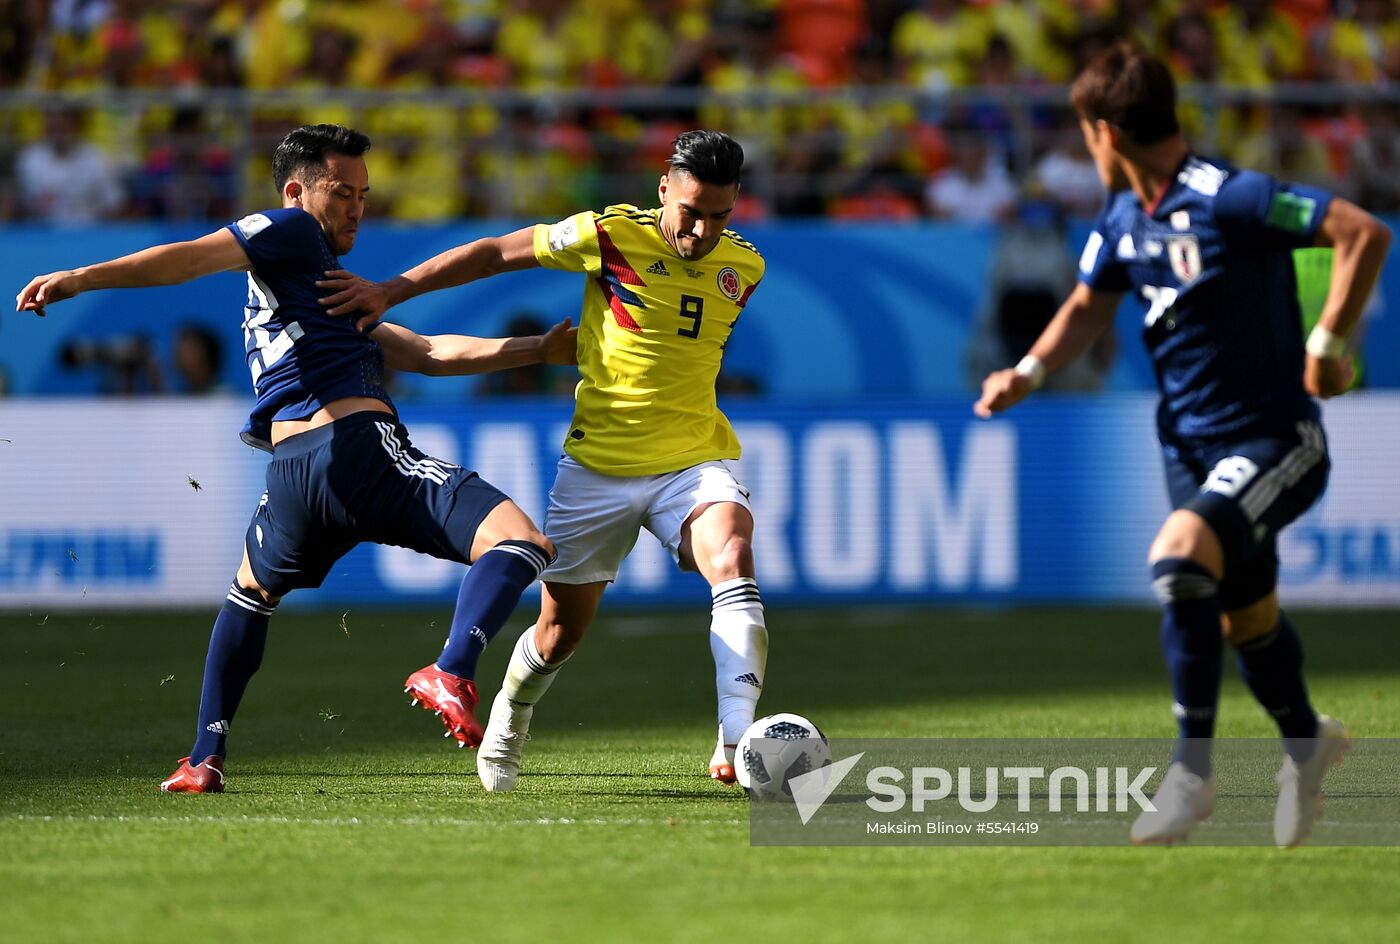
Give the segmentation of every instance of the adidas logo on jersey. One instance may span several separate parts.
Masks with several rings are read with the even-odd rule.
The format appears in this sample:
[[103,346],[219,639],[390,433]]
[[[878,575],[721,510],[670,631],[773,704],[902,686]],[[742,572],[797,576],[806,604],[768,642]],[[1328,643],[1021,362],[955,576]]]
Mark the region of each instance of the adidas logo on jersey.
[[648,267],[645,271],[650,274],[658,275],[669,276],[670,274],[662,260],[657,260],[654,264]]
[[749,672],[735,677],[734,681],[751,685],[757,688],[761,688],[761,682],[754,673]]

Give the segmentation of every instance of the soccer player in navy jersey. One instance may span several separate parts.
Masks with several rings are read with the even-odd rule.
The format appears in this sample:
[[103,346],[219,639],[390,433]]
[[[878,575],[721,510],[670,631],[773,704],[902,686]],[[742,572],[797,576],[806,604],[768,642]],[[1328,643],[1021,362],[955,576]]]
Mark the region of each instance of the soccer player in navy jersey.
[[413,446],[382,383],[383,366],[431,374],[477,373],[538,362],[574,363],[576,339],[566,319],[541,338],[486,339],[452,335],[425,337],[387,322],[356,328],[356,320],[326,316],[314,283],[353,247],[369,189],[364,154],[371,144],[364,134],[337,125],[315,125],[292,130],[276,148],[272,169],[283,207],[253,214],[197,240],[161,245],[110,261],[36,277],[17,295],[17,309],[43,315],[47,305],[96,289],[169,285],[222,271],[247,271],[248,295],[243,323],[248,365],[258,400],[241,438],[272,453],[263,494],[247,531],[241,565],[215,623],[207,657],[195,745],[160,789],[171,792],[222,792],[227,732],[248,683],[261,663],[271,616],[281,597],[295,588],[319,586],[335,562],[361,541],[398,545],[471,566],[461,584],[448,642],[437,660],[406,679],[415,702],[438,713],[459,746],[478,746],[483,732],[474,715],[477,694],[473,681],[478,656],[555,554],[551,543],[516,505],[470,470],[427,456]]
[[[1152,805],[1132,826],[1137,843],[1177,841],[1213,811],[1215,792],[1210,749],[1222,670],[1222,636],[1235,649],[1237,665],[1250,691],[1279,726],[1285,750],[1274,827],[1276,843],[1293,847],[1305,838],[1320,807],[1322,778],[1346,747],[1347,732],[1337,720],[1314,713],[1303,679],[1301,644],[1277,600],[1277,534],[1319,499],[1328,477],[1329,461],[1316,398],[1342,394],[1352,377],[1344,345],[1378,276],[1392,237],[1384,225],[1351,203],[1314,188],[1284,182],[1194,154],[1178,128],[1175,87],[1166,64],[1126,42],[1102,54],[1076,79],[1071,94],[1088,148],[1111,198],[1082,252],[1078,284],[1020,364],[987,376],[975,412],[984,417],[1009,409],[1040,385],[1046,373],[1071,361],[1111,326],[1124,293],[1133,291],[1143,307],[1145,336],[1160,387],[1158,429],[1173,508],[1149,550],[1153,587],[1164,608],[1162,638],[1175,698],[1179,743]],[[1291,249],[1306,246],[1333,246],[1335,261],[1327,303],[1317,325],[1304,342]]]

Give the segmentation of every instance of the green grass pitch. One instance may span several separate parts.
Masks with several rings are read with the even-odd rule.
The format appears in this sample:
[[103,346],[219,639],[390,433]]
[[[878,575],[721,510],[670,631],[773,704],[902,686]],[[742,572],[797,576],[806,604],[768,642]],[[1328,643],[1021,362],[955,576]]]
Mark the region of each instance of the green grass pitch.
[[[607,613],[539,710],[518,791],[488,797],[475,780],[473,755],[441,739],[435,718],[407,705],[400,679],[435,655],[446,629],[444,613],[357,611],[277,615],[263,670],[253,682],[232,736],[227,795],[162,797],[155,788],[190,745],[211,614],[0,615],[0,941],[309,941],[999,941],[1374,941],[1394,939],[1400,851],[1383,848],[751,848],[745,799],[704,775],[714,729],[706,612]],[[807,713],[833,737],[1169,736],[1173,731],[1153,614],[1143,611],[770,610],[772,653],[762,710]],[[1400,733],[1400,624],[1395,613],[1299,613],[1315,702],[1367,738]],[[1228,670],[1219,734],[1269,737],[1271,724]],[[484,698],[491,698],[511,645],[503,637],[483,662]]]

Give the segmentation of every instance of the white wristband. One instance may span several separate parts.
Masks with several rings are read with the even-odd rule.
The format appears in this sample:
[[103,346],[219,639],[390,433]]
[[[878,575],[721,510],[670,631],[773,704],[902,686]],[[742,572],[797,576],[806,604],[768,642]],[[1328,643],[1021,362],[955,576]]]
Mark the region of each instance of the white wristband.
[[1044,383],[1047,371],[1043,362],[1033,355],[1027,354],[1014,368],[1015,373],[1028,378],[1031,383],[1032,389],[1039,389]]
[[1326,359],[1341,357],[1345,352],[1346,344],[1346,338],[1333,333],[1319,324],[1312,329],[1306,343],[1306,353],[1319,358]]

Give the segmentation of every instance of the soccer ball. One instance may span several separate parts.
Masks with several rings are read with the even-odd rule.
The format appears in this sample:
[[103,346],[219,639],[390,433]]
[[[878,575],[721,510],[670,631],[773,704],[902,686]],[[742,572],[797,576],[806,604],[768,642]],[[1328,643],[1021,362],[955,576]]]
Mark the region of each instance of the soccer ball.
[[829,765],[832,761],[830,746],[822,733],[812,722],[801,716],[789,713],[780,713],[757,719],[743,734],[735,749],[735,772],[739,784],[746,789],[751,800],[792,802],[789,779]]

